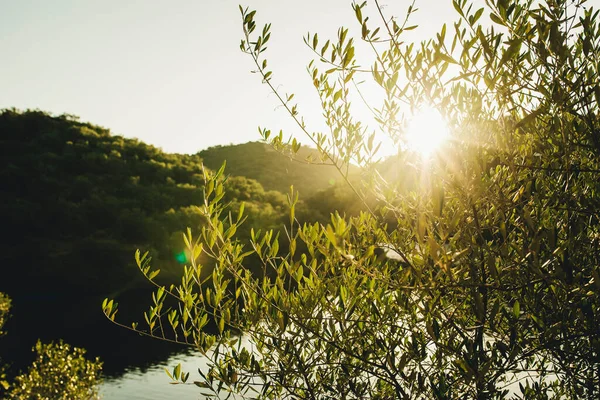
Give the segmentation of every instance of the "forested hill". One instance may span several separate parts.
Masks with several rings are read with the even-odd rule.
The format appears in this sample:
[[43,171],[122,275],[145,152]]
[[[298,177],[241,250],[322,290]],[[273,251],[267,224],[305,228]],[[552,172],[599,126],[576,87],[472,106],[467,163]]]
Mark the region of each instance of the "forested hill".
[[291,184],[300,194],[301,198],[306,199],[320,190],[328,189],[334,183],[340,180],[339,172],[331,166],[310,164],[302,162],[311,154],[318,160],[316,150],[310,148],[302,147],[296,156],[297,162],[273,149],[267,144],[259,142],[250,142],[243,144],[211,147],[198,153],[205,165],[212,169],[216,169],[222,165],[223,161],[227,160],[227,173],[236,176],[243,176],[260,182],[265,189],[287,193]]
[[[180,232],[188,226],[195,228],[200,224],[203,180],[200,155],[169,154],[137,140],[113,135],[107,129],[81,122],[70,116],[54,117],[39,111],[20,112],[13,110],[0,111],[0,216],[2,220],[0,250],[0,292],[55,292],[64,288],[105,293],[123,289],[136,284],[141,275],[133,264],[133,254],[136,248],[150,250],[160,267],[177,271],[175,256],[182,248]],[[266,191],[258,182],[242,177],[229,178],[228,191],[225,200],[234,206],[244,200],[249,218],[244,230],[254,226],[266,228],[278,226],[286,212],[285,196],[280,192]]]

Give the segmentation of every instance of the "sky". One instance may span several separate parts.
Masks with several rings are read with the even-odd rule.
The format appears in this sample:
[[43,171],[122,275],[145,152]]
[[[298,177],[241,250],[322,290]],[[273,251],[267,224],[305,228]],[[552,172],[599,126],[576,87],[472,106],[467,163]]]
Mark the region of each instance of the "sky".
[[[259,140],[258,126],[295,135],[300,134],[253,69],[253,61],[238,48],[243,33],[237,0],[0,0],[0,108],[38,109],[57,115],[65,113],[77,115],[82,120],[108,128],[115,134],[137,138],[169,152],[193,153],[211,146]],[[311,131],[322,128],[318,98],[305,68],[313,56],[302,41],[307,32],[317,32],[320,38],[334,38],[340,25],[358,29],[350,0],[247,0],[241,4],[257,10],[256,18],[259,24],[272,22],[272,37],[267,56],[277,89],[285,93],[293,93]],[[455,20],[455,13],[450,0],[417,0],[418,12],[414,21],[421,26],[414,33],[416,39],[431,37],[443,23]],[[410,2],[406,0],[381,0],[387,14],[403,15]]]

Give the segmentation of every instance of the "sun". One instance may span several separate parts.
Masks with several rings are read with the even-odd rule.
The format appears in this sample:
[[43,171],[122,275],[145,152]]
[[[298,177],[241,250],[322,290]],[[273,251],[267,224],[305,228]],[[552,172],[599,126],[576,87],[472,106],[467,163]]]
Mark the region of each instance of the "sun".
[[421,109],[410,119],[406,133],[406,144],[408,148],[426,158],[432,155],[449,137],[449,129],[447,123],[439,112],[435,109],[431,107],[425,107]]

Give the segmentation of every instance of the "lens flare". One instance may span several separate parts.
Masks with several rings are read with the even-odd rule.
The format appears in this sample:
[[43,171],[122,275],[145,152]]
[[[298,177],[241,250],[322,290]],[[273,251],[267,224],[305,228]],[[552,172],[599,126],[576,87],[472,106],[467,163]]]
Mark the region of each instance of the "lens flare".
[[181,264],[183,264],[187,262],[187,257],[184,251],[181,252],[176,254],[175,257],[176,261],[180,263]]

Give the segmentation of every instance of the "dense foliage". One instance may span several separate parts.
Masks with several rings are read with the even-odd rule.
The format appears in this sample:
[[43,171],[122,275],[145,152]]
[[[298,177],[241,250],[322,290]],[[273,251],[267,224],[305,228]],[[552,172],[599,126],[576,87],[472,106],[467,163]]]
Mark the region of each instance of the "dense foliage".
[[[13,382],[9,382],[4,371],[6,367],[0,357],[0,396],[7,399],[16,400],[84,399],[89,400],[98,398],[98,385],[100,381],[100,372],[103,364],[97,359],[91,362],[85,358],[85,350],[71,346],[61,341],[57,343],[43,344],[38,341],[34,349],[36,353],[36,358],[29,368],[28,372],[17,376]],[[11,302],[9,297],[0,292],[0,336],[10,310]]]
[[39,340],[34,349],[36,353],[36,358],[27,372],[16,377],[7,398],[13,400],[63,400],[80,399],[84,400],[99,399],[98,394],[99,377],[102,364],[98,359],[91,361],[85,358],[85,350],[71,346],[61,341],[57,343],[43,344]]
[[[211,149],[196,155],[169,154],[137,140],[113,135],[105,128],[81,122],[69,115],[54,117],[39,111],[4,110],[0,114],[0,181],[0,215],[3,221],[0,263],[3,277],[0,281],[0,289],[13,294],[20,292],[55,292],[67,287],[71,290],[106,293],[125,289],[140,283],[132,262],[131,251],[142,246],[160,260],[164,270],[179,277],[179,263],[176,258],[183,248],[179,236],[186,226],[198,226],[203,217],[198,206],[202,204],[204,177],[202,156],[211,161],[226,156],[230,159],[231,175],[243,174],[247,158],[259,158],[269,169],[286,159],[290,165],[273,171],[249,169],[259,181],[242,176],[232,176],[228,183],[229,190],[223,200],[238,208],[240,201],[245,201],[248,220],[239,233],[248,239],[250,227],[268,229],[279,227],[285,214],[285,194],[272,190],[264,190],[262,184],[268,185],[274,179],[283,182],[290,172],[301,177],[319,167],[289,163],[289,159],[272,152],[266,154],[263,146],[255,143]],[[315,179],[314,185],[306,181],[298,182],[308,192],[314,193],[328,183]]]
[[[131,281],[134,277],[127,267],[131,247],[142,243],[167,257],[168,240],[185,208],[198,202],[202,191],[195,186],[199,172],[199,157],[170,155],[138,141],[111,135],[106,129],[77,121],[69,116],[53,117],[41,112],[19,112],[5,109],[0,116],[2,158],[0,172],[3,184],[0,201],[3,224],[2,264],[3,272],[2,288],[14,293],[15,286],[45,291],[67,286],[84,290],[115,289],[115,283]],[[26,275],[32,279],[26,282],[19,278]],[[184,220],[189,221],[191,216],[186,215]]]
[[[242,176],[259,181],[266,190],[275,190],[286,194],[292,184],[303,199],[307,199],[320,190],[326,190],[340,181],[339,173],[331,166],[323,168],[316,167],[315,162],[319,161],[319,155],[314,149],[300,147],[293,158],[288,154],[283,154],[276,151],[268,144],[257,142],[252,142],[241,145],[217,146],[196,153],[202,158],[204,165],[213,170],[218,170],[223,163],[227,161],[227,175]],[[352,173],[356,173],[356,168],[352,168]]]
[[8,318],[10,309],[11,307],[11,299],[5,294],[1,292],[0,293],[0,336],[2,336],[5,332],[2,330]]
[[[219,200],[226,184],[221,173],[208,176],[202,212],[207,221],[194,236],[190,230],[184,237],[189,257],[180,286],[158,288],[146,317],[147,328],[131,327],[148,335],[189,344],[206,353],[210,368],[194,382],[211,396],[228,391],[259,398],[498,399],[598,398],[600,383],[600,221],[598,217],[600,184],[599,58],[600,36],[596,11],[586,8],[585,0],[486,1],[484,8],[476,9],[464,0],[453,0],[458,20],[449,30],[445,24],[435,38],[419,44],[404,42],[416,6],[410,5],[405,19],[387,17],[381,5],[353,4],[362,39],[372,51],[370,56],[358,59],[359,46],[346,28],[339,28],[338,37],[323,44],[315,33],[305,39],[318,58],[308,66],[312,82],[319,94],[330,133],[312,133],[289,96],[278,94],[265,55],[271,25],[257,29],[256,12],[242,9],[244,36],[240,48],[253,58],[263,79],[322,155],[348,181],[365,211],[353,218],[333,214],[327,224],[298,224],[295,216],[296,196],[289,194],[290,216],[285,249],[271,231],[253,234],[249,249],[234,238],[244,210],[231,210]],[[396,161],[403,172],[397,182],[378,173],[373,155],[377,140],[353,114],[353,103],[364,79],[380,88],[380,96],[369,99],[378,127],[400,146]],[[413,110],[427,106],[440,110],[451,129],[452,140],[430,158],[416,157],[407,145],[406,122]],[[287,142],[263,129],[262,134],[275,148],[292,153],[297,150],[297,139]],[[350,162],[361,166],[365,173],[362,186],[353,185],[345,171]],[[247,256],[258,256],[265,273],[257,277],[243,268]],[[154,276],[148,255],[137,253],[137,263],[146,277]],[[184,383],[190,375],[177,366],[171,376]],[[107,299],[104,312],[114,320],[117,305]],[[211,320],[220,328],[216,335],[204,329]],[[175,299],[179,305],[170,309],[166,299]],[[210,278],[202,278],[214,264]]]
[[[5,324],[8,318],[11,305],[11,299],[7,296],[4,293],[0,292],[0,337],[6,333],[3,330]],[[0,358],[0,395],[2,391],[8,389],[8,382],[6,379],[6,374],[5,370],[6,368],[1,357]]]

